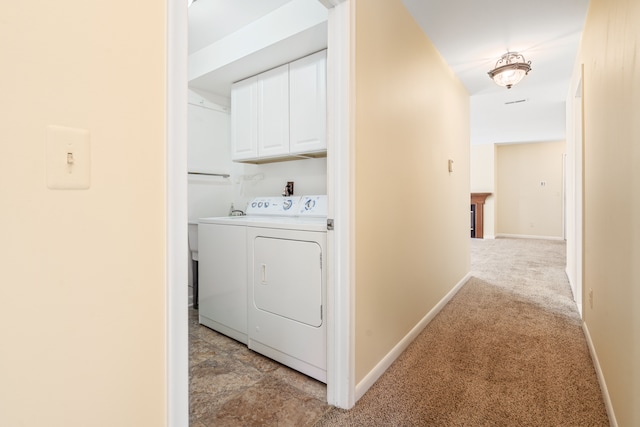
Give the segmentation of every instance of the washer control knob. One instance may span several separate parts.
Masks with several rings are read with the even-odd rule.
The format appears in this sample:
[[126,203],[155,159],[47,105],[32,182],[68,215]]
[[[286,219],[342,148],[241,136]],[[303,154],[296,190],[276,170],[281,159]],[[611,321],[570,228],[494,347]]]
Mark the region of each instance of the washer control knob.
[[305,210],[312,210],[316,203],[315,200],[311,199],[308,199],[305,204]]

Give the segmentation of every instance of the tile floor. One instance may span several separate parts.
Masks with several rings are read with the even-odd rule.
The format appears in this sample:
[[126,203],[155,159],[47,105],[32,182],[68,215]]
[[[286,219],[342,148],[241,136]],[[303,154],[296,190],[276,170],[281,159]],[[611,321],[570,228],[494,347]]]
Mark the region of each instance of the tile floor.
[[326,402],[326,385],[299,373],[248,349],[242,344],[199,324],[197,310],[189,308],[189,319],[190,427],[226,426],[259,427],[276,426],[312,426],[330,407]]

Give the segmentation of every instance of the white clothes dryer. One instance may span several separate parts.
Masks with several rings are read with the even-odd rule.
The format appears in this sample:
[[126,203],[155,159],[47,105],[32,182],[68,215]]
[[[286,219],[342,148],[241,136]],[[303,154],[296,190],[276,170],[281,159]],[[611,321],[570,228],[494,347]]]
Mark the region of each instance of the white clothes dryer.
[[326,382],[326,219],[282,223],[260,224],[254,223],[247,226],[247,243],[249,260],[248,285],[248,347],[320,381]]

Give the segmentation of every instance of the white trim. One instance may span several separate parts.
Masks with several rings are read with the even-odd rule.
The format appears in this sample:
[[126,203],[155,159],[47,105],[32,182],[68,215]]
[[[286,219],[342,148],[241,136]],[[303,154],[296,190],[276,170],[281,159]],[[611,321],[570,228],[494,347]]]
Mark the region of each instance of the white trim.
[[575,214],[575,249],[575,277],[576,301],[579,305],[581,318],[583,318],[582,308],[584,293],[584,218],[585,206],[584,202],[585,198],[584,186],[585,178],[584,172],[585,168],[584,145],[584,115],[583,92],[584,65],[582,63],[579,68],[579,80],[576,86],[576,96],[573,100],[575,103],[572,116],[574,120],[573,146],[575,159],[574,176],[575,188],[574,192],[575,204],[574,212]]
[[366,392],[380,377],[402,353],[430,322],[465,284],[470,279],[471,274],[467,273],[440,302],[429,311],[419,323],[415,325],[412,329],[364,378],[356,387],[356,398],[360,399]]
[[605,406],[609,418],[610,426],[613,427],[618,427],[618,425],[606,383],[591,337],[586,322],[582,322],[582,327],[587,343],[596,372]]
[[327,399],[328,403],[344,409],[352,408],[355,403],[355,358],[354,354],[355,336],[354,319],[355,311],[354,282],[352,277],[353,253],[352,239],[353,225],[352,219],[353,183],[352,175],[354,170],[350,139],[351,103],[350,73],[351,57],[350,45],[351,41],[351,25],[350,2],[345,1],[329,9],[328,26],[328,67],[327,71],[328,121],[327,129],[328,149],[327,163],[328,211],[329,217],[334,219],[335,229],[327,234],[329,249],[327,291]]
[[583,67],[578,59],[575,64],[566,103],[566,136],[567,160],[566,191],[567,195],[566,206],[566,215],[567,264],[566,269],[574,299],[577,304],[581,318],[583,317],[582,307],[583,293],[583,255],[584,251],[583,242],[584,183],[583,130],[583,103],[582,95]]
[[515,234],[511,234],[500,233],[496,234],[495,238],[510,238],[531,239],[550,240],[559,241],[563,241],[564,239],[562,237],[552,236],[525,235]]
[[[562,202],[562,236],[565,241],[567,238],[567,193],[566,189],[567,185],[567,153],[563,153],[562,158],[562,197],[561,195]],[[565,152],[566,150],[566,139],[565,141]]]
[[166,425],[170,427],[180,427],[188,425],[189,415],[188,363],[188,294],[187,281],[188,273],[187,258],[183,254],[188,253],[187,236],[187,188],[187,148],[186,144],[187,128],[187,2],[166,1],[166,45],[167,96],[166,101],[166,224],[166,282],[165,286],[166,300],[165,304],[166,328]]

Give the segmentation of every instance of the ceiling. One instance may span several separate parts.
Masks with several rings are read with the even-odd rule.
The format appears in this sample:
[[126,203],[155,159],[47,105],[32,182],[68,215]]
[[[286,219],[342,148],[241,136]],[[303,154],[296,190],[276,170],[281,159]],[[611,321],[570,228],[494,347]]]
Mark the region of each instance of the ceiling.
[[193,2],[189,8],[189,88],[203,90],[229,98],[232,83],[286,63],[323,49],[327,48],[327,22],[328,10],[317,0],[198,0]]
[[[533,1],[515,0],[401,0],[467,89],[471,97],[471,143],[505,143],[564,139],[565,103],[589,0],[537,0]],[[189,53],[195,52],[293,0],[197,0],[189,9]],[[523,54],[533,69],[522,82],[510,89],[496,86],[486,74],[506,51],[516,51]]]
[[291,1],[292,0],[197,0],[189,7],[189,54],[199,50],[219,40]]
[[[471,144],[561,140],[565,138],[565,105],[589,0],[484,0],[401,0],[467,89],[471,97]],[[495,85],[486,74],[506,51],[518,51],[531,63],[532,71],[517,85],[509,89]]]

